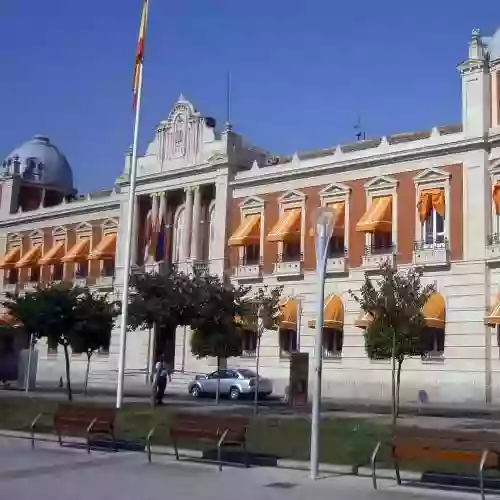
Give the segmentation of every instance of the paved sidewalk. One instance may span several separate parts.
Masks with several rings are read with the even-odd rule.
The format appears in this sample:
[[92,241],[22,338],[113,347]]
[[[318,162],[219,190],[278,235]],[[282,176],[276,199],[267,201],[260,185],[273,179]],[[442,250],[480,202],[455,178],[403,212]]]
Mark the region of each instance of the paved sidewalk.
[[[473,495],[447,491],[428,490],[406,486],[397,487],[393,480],[382,480],[378,491],[372,490],[370,479],[326,474],[317,481],[311,481],[306,472],[279,469],[259,468],[246,469],[227,467],[220,473],[214,465],[177,462],[169,457],[155,457],[154,464],[147,464],[145,455],[137,453],[105,453],[93,452],[89,455],[84,451],[40,442],[32,452],[27,441],[7,439],[0,439],[0,500],[68,500],[157,500],[163,498],[183,498],[195,500],[251,500],[262,498],[273,500],[372,500],[416,500],[473,499],[478,498],[478,494]],[[499,498],[490,495],[488,499]]]

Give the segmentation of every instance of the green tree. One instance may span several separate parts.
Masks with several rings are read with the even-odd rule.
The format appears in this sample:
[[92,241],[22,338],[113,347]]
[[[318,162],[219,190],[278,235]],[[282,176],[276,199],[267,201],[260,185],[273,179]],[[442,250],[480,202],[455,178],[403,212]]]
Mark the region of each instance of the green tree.
[[362,310],[372,316],[374,320],[365,331],[365,346],[369,357],[373,359],[392,359],[392,422],[395,427],[399,409],[401,370],[404,360],[408,357],[422,354],[421,346],[425,325],[422,309],[428,298],[435,290],[434,285],[423,286],[421,282],[422,270],[413,268],[406,271],[396,271],[389,263],[380,267],[381,276],[374,285],[368,273],[358,295],[350,290],[351,296],[359,303]]
[[[195,274],[191,278],[192,287],[191,291],[194,308],[190,323],[193,333],[191,340],[191,352],[198,358],[215,357],[217,361],[217,370],[221,368],[221,360],[239,356],[242,352],[242,332],[240,324],[235,318],[241,317],[244,310],[243,299],[249,293],[249,288],[243,286],[235,287],[215,276],[203,276]],[[219,403],[219,385],[218,385],[216,397]]]
[[72,287],[62,284],[53,284],[44,288],[40,288],[31,293],[23,295],[8,295],[4,304],[9,314],[22,324],[26,332],[38,339],[45,338],[50,342],[59,344],[64,348],[66,380],[68,399],[72,401],[72,394],[70,372],[70,360],[69,351],[75,332],[75,327],[78,321],[77,310],[79,297],[86,292],[81,287]]
[[109,348],[110,340],[116,317],[119,313],[119,309],[118,304],[114,301],[110,300],[107,294],[92,293],[87,289],[83,289],[77,300],[76,313],[76,319],[71,339],[71,345],[73,352],[84,353],[87,357],[87,362],[84,385],[84,394],[87,394],[88,383],[91,359],[94,354],[103,348]]

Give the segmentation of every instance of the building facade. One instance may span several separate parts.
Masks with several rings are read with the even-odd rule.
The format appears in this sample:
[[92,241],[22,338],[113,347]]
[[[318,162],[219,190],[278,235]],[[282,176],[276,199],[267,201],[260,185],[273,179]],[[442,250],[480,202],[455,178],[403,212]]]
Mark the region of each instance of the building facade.
[[[133,239],[132,265],[148,270],[175,263],[181,270],[211,272],[254,287],[284,285],[284,302],[278,331],[264,331],[261,347],[261,372],[275,381],[277,392],[283,392],[288,382],[290,352],[314,352],[315,299],[317,286],[311,216],[318,206],[334,206],[336,214],[335,229],[329,245],[325,301],[323,394],[338,398],[388,399],[390,395],[390,363],[366,357],[363,334],[368,321],[348,292],[359,290],[366,272],[376,274],[380,262],[389,261],[399,268],[422,265],[425,283],[435,283],[437,291],[423,308],[427,324],[425,356],[406,360],[402,376],[402,399],[414,402],[424,389],[432,402],[500,402],[499,294],[500,290],[500,30],[491,38],[472,32],[467,59],[457,67],[462,84],[462,122],[425,131],[399,134],[284,157],[274,156],[249,144],[227,124],[219,132],[213,119],[201,116],[182,95],[165,121],[160,122],[144,156],[139,158]],[[3,291],[28,290],[39,282],[65,280],[121,294],[131,154],[126,153],[124,170],[114,190],[76,196],[68,161],[47,139],[39,135],[8,156],[3,163],[0,208],[0,242]],[[190,355],[189,329],[179,327],[174,334],[163,336],[159,347],[171,353],[177,371],[204,372],[216,364]],[[128,384],[139,383],[155,355],[149,331],[128,334],[126,360]],[[91,384],[115,383],[119,343],[117,327],[107,351],[100,353],[92,367]],[[63,373],[63,358],[54,346],[38,345],[38,379],[58,379]],[[249,332],[244,341],[244,356],[230,363],[251,369],[255,364],[256,336]],[[162,229],[161,249],[149,252],[152,224],[157,221]],[[73,377],[84,377],[84,357],[74,352],[72,362]]]

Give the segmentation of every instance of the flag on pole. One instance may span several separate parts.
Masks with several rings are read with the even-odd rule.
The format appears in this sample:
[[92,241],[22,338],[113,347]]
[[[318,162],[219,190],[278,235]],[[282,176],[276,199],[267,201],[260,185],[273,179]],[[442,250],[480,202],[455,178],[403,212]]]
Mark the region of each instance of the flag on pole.
[[149,0],[143,0],[143,5],[140,28],[139,33],[137,50],[135,60],[133,79],[133,104],[134,110],[136,105],[139,88],[139,69],[143,62],[144,54],[144,49],[148,16]]
[[155,261],[158,262],[164,260],[165,246],[166,212],[166,199],[163,193],[161,195],[159,208],[158,219],[157,232],[155,254]]

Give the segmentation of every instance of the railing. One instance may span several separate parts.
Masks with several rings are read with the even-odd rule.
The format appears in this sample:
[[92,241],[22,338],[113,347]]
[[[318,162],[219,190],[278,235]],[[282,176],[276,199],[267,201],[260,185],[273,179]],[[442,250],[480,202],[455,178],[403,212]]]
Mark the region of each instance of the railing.
[[242,352],[241,357],[250,358],[255,358],[256,356],[256,350],[245,350],[245,348]]
[[429,240],[420,240],[414,242],[414,251],[431,250],[438,250],[440,249],[449,250],[449,242],[447,238],[444,238],[443,241]]
[[365,256],[376,255],[387,254],[391,254],[395,253],[396,247],[393,243],[389,245],[376,245],[378,244],[365,245],[364,250],[364,254]]
[[325,358],[336,359],[341,358],[342,354],[342,351],[340,350],[331,350],[324,348],[323,351],[323,357]]
[[303,253],[298,254],[294,256],[290,256],[283,253],[281,253],[276,255],[276,263],[300,262],[304,262]]
[[210,263],[205,261],[196,261],[194,262],[193,263],[193,272],[199,275],[204,276],[209,275],[210,273]]
[[494,233],[487,236],[487,245],[490,246],[496,245],[500,245],[500,233]]
[[330,250],[330,248],[328,248],[327,254],[327,258],[330,259],[344,258],[348,256],[348,252],[347,248]]

